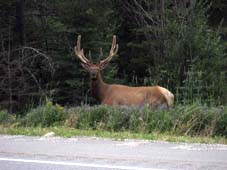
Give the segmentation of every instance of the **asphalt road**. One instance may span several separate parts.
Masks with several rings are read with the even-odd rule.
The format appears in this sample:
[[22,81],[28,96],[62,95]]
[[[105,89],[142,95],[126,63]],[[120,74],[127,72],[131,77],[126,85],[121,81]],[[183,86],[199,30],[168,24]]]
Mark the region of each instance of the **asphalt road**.
[[227,170],[227,145],[216,145],[196,144],[174,143],[138,140],[126,140],[122,141],[98,138],[79,137],[71,138],[49,137],[33,137],[0,135],[0,170],[101,170],[108,169],[131,170],[182,170]]

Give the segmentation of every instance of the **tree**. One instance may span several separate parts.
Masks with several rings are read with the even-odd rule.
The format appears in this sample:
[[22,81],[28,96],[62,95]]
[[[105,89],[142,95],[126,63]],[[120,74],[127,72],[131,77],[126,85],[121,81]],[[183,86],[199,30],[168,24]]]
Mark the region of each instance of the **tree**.
[[[134,0],[128,1],[119,1],[121,7],[124,12],[123,20],[125,20],[127,34],[130,43],[126,43],[126,46],[121,55],[127,55],[127,68],[126,72],[131,72],[131,77],[137,74],[137,82],[145,84],[158,84],[169,88],[177,94],[176,98],[180,100],[187,99],[188,103],[198,99],[197,95],[201,101],[209,102],[212,97],[212,100],[219,98],[221,103],[225,103],[227,99],[225,94],[227,90],[222,84],[226,84],[226,70],[223,68],[227,65],[226,58],[226,43],[219,39],[219,32],[210,28],[207,23],[208,19],[207,15],[210,5],[205,2],[193,0],[175,1],[165,1],[161,0],[155,1],[148,1],[144,0],[140,1]],[[201,81],[199,88],[198,83],[194,84],[193,89],[189,89],[188,82],[189,73],[195,77],[190,77],[190,81]],[[220,81],[214,87],[213,83],[216,76]],[[188,95],[191,90],[192,97],[185,96],[185,91]],[[133,68],[135,71],[132,75]]]
[[[5,6],[4,10],[1,10],[1,24],[2,26],[0,30],[1,41],[0,54],[0,106],[8,109],[10,113],[23,109],[26,104],[32,99],[36,100],[42,97],[47,94],[49,82],[48,78],[50,78],[52,74],[53,70],[52,62],[49,56],[45,55],[44,53],[37,49],[32,47],[26,46],[24,24],[25,24],[24,13],[24,4],[23,0],[21,0],[16,2],[12,1],[5,2],[4,6]],[[15,9],[16,13],[13,12]]]

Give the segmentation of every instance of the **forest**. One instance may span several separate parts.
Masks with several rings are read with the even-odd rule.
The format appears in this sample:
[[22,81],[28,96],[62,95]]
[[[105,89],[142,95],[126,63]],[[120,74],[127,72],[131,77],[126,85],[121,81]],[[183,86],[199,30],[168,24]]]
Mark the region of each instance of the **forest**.
[[6,110],[10,113],[21,113],[40,104],[44,99],[65,106],[95,105],[99,103],[91,96],[89,75],[81,66],[79,61],[74,52],[74,48],[78,35],[82,35],[82,44],[86,57],[91,50],[92,61],[96,62],[100,59],[99,49],[103,48],[103,58],[107,57],[111,46],[112,36],[116,35],[119,46],[118,54],[113,59],[108,67],[103,72],[103,76],[106,82],[122,84],[132,86],[149,86],[158,85],[168,88],[175,96],[175,105],[191,105],[196,102],[202,105],[217,106],[226,105],[227,99],[227,2],[223,0],[184,0],[180,1],[172,0],[128,0],[124,1],[118,0],[30,0],[1,0],[0,5],[0,86],[0,110]]

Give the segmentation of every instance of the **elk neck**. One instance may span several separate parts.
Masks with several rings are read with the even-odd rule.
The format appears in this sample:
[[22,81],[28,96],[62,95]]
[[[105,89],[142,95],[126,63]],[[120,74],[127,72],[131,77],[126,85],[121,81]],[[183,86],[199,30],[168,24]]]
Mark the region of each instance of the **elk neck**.
[[98,100],[102,101],[105,97],[108,86],[108,84],[107,84],[103,81],[100,71],[97,76],[97,79],[95,80],[91,80],[91,90],[92,96]]

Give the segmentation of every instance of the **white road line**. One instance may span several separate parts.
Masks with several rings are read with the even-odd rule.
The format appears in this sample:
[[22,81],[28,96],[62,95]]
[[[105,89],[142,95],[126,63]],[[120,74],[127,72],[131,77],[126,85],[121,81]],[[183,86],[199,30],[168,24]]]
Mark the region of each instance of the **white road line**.
[[0,161],[17,162],[29,163],[46,164],[57,165],[74,166],[84,167],[99,168],[113,169],[126,170],[163,170],[165,169],[148,168],[137,167],[125,166],[110,165],[104,164],[93,164],[81,163],[71,162],[57,161],[53,161],[35,160],[23,159],[5,158],[1,158],[0,156]]

